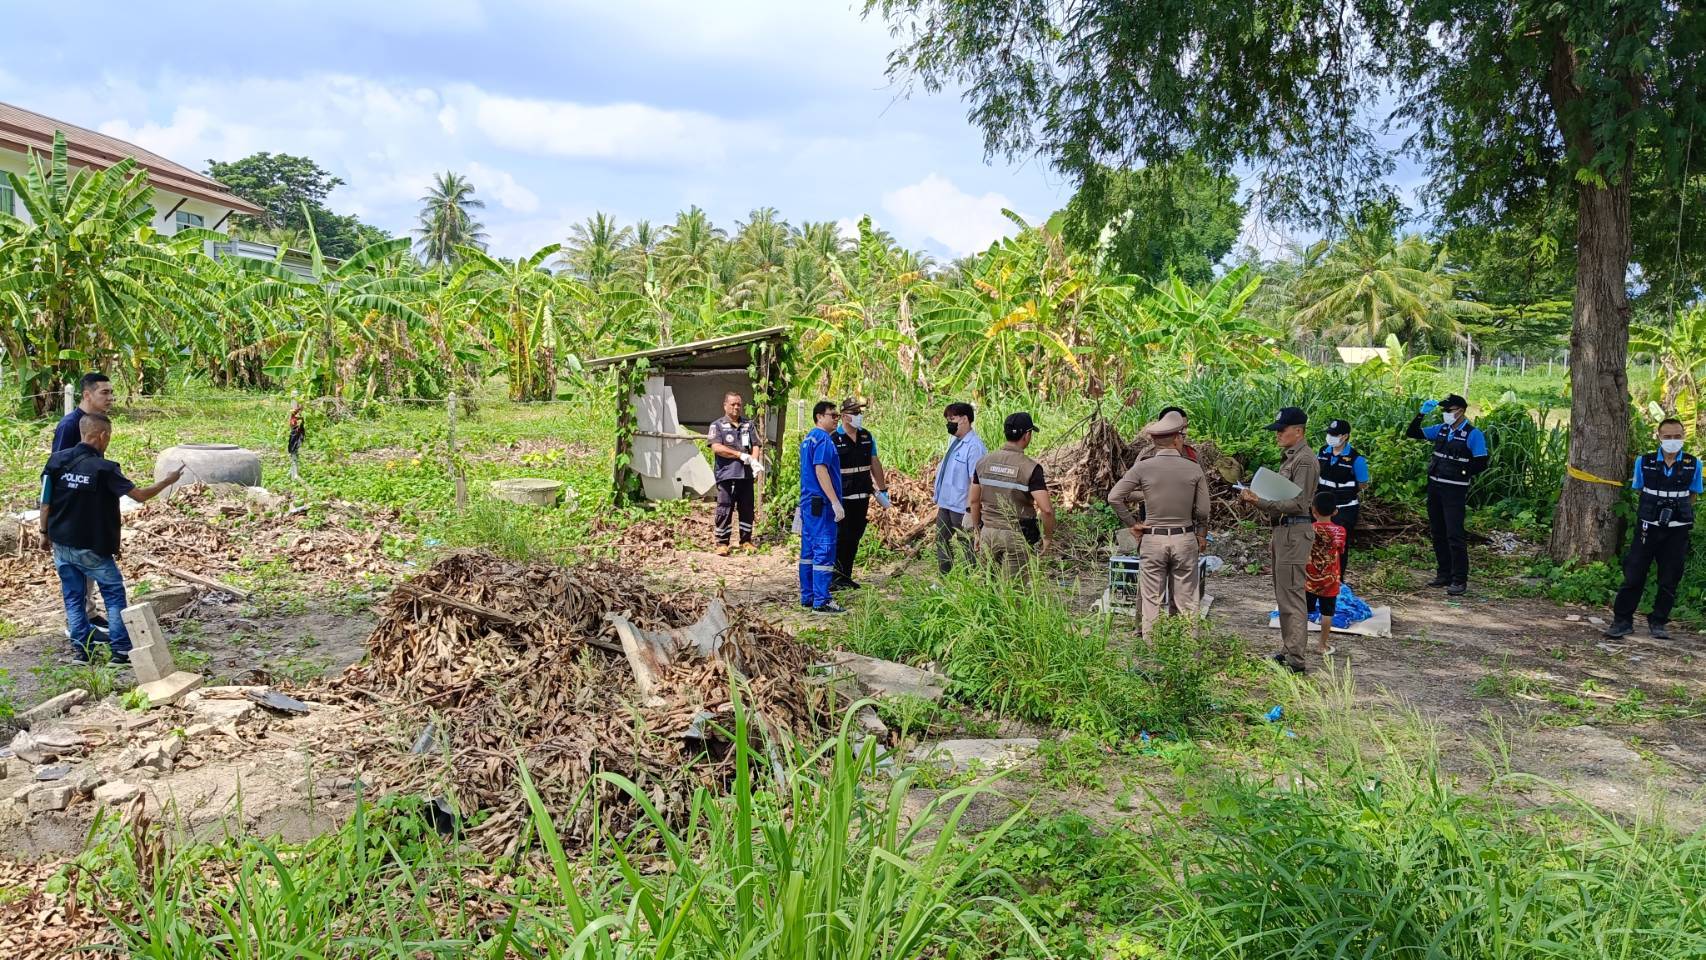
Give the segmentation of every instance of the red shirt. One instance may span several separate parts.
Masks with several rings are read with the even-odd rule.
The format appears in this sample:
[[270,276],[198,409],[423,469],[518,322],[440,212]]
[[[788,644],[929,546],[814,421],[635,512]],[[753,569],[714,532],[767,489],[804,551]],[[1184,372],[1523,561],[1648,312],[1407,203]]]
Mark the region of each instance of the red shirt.
[[1305,571],[1307,592],[1324,597],[1335,597],[1340,593],[1341,557],[1345,543],[1345,529],[1329,521],[1317,521],[1313,523],[1315,537]]

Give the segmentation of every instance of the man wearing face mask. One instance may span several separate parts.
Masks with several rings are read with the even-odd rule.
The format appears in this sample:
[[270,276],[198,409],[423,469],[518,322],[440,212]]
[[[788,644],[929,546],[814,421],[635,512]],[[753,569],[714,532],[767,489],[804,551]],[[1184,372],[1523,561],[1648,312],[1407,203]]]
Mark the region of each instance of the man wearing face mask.
[[1331,494],[1338,509],[1332,516],[1333,523],[1344,529],[1344,548],[1340,555],[1340,581],[1345,580],[1352,533],[1359,517],[1360,499],[1369,482],[1369,473],[1366,461],[1349,443],[1351,424],[1343,419],[1334,419],[1326,427],[1326,444],[1317,454],[1320,474],[1318,490]]
[[838,614],[846,612],[830,595],[837,540],[837,524],[845,517],[839,459],[831,433],[837,429],[839,415],[833,402],[825,400],[815,403],[813,410],[814,427],[803,439],[799,449],[800,488],[799,507],[801,550],[798,565],[801,605],[817,613]]
[[[1466,399],[1453,393],[1440,401],[1426,400],[1407,428],[1406,437],[1432,442],[1433,450],[1428,470],[1427,499],[1429,521],[1436,562],[1436,577],[1426,585],[1433,587],[1446,587],[1448,596],[1462,595],[1467,589],[1468,560],[1465,527],[1466,501],[1472,479],[1486,468],[1488,460],[1488,450],[1484,434],[1466,420]],[[1442,414],[1442,423],[1423,427],[1422,418],[1438,409]]]
[[975,412],[971,403],[956,402],[948,405],[944,411],[946,430],[952,439],[939,466],[934,483],[933,499],[938,507],[937,524],[937,554],[940,573],[947,574],[952,567],[956,545],[968,563],[975,560],[969,526],[969,495],[977,464],[988,453],[988,449],[973,427]]
[[1633,632],[1633,617],[1645,587],[1649,567],[1657,561],[1659,582],[1654,602],[1648,617],[1649,634],[1656,639],[1669,639],[1667,625],[1690,548],[1695,497],[1702,492],[1701,463],[1692,455],[1682,452],[1684,429],[1679,419],[1667,418],[1659,425],[1659,451],[1644,455],[1636,461],[1631,486],[1640,492],[1637,515],[1638,529],[1623,563],[1624,579],[1613,605],[1613,622],[1603,632],[1608,637],[1624,637]]
[[843,503],[846,513],[838,528],[835,568],[832,589],[858,589],[860,585],[851,576],[862,537],[867,527],[870,499],[875,498],[885,509],[890,506],[885,472],[879,457],[874,436],[862,427],[862,412],[867,405],[860,397],[849,397],[841,404],[839,428],[830,435],[839,455]]

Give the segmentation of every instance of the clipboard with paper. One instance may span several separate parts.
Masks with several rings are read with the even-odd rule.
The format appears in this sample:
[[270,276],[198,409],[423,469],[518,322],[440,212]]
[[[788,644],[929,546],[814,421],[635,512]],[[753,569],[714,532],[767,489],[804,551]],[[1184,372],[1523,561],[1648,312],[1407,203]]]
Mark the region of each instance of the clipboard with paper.
[[1256,472],[1248,486],[1242,484],[1234,485],[1239,489],[1249,489],[1259,498],[1266,501],[1278,501],[1289,500],[1298,496],[1303,491],[1300,487],[1285,477],[1265,467],[1260,467]]

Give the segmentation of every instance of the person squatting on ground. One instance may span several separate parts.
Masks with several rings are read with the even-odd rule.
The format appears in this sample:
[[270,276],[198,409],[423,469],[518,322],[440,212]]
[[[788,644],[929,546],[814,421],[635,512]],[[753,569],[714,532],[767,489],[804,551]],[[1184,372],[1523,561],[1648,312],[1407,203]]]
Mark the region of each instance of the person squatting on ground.
[[1336,649],[1332,642],[1333,619],[1342,581],[1341,565],[1347,536],[1345,528],[1337,522],[1336,513],[1339,509],[1335,492],[1323,490],[1316,493],[1312,505],[1314,539],[1305,571],[1305,586],[1309,612],[1318,613],[1320,632],[1320,651],[1324,657],[1335,653]]
[[121,614],[126,605],[124,582],[116,560],[120,553],[120,497],[127,496],[138,502],[147,502],[179,480],[183,471],[182,465],[151,486],[138,488],[125,476],[117,463],[103,458],[111,437],[111,423],[104,414],[89,412],[79,419],[80,443],[52,454],[42,472],[40,523],[44,550],[50,550],[60,581],[72,651],[79,660],[88,660],[101,640],[99,633],[89,622],[85,608],[89,580],[93,580],[101,591],[109,625],[108,644],[113,662],[127,662],[131,645]]
[[708,437],[713,454],[717,499],[713,533],[716,555],[728,556],[733,540],[733,522],[738,512],[739,546],[745,550],[754,550],[754,481],[764,473],[757,425],[743,415],[744,401],[738,393],[731,391],[723,399],[724,416],[710,424]]
[[867,527],[870,501],[874,498],[886,509],[891,506],[887,492],[887,478],[879,456],[874,436],[862,426],[865,401],[857,397],[848,397],[841,405],[839,427],[831,436],[841,460],[842,502],[847,515],[838,527],[835,568],[831,589],[858,589],[859,585],[852,575],[860,544]]
[[1636,534],[1623,560],[1623,582],[1613,602],[1613,620],[1603,633],[1609,637],[1624,637],[1633,632],[1633,619],[1645,588],[1649,568],[1656,562],[1658,569],[1657,593],[1647,619],[1651,637],[1669,639],[1667,626],[1690,549],[1695,499],[1702,491],[1701,465],[1696,456],[1683,452],[1684,428],[1679,420],[1667,417],[1658,427],[1659,449],[1636,459],[1631,484],[1639,493]]
[[999,450],[986,454],[976,463],[973,480],[968,492],[968,518],[980,554],[993,566],[1008,576],[1020,573],[1028,564],[1034,550],[1023,530],[1022,523],[1030,517],[1040,520],[1041,536],[1035,551],[1046,551],[1055,533],[1055,515],[1042,466],[1025,454],[1037,428],[1029,412],[1008,415],[1002,427],[1006,441]]
[[81,440],[79,424],[83,416],[90,414],[109,416],[114,402],[114,391],[108,376],[98,372],[88,372],[80,380],[80,402],[58,422],[53,437],[50,452],[56,452],[76,446]]
[[[1154,444],[1153,454],[1135,462],[1108,493],[1108,501],[1116,514],[1137,540],[1140,566],[1141,628],[1145,637],[1162,612],[1174,612],[1193,617],[1198,614],[1201,591],[1199,560],[1205,548],[1211,509],[1210,492],[1206,476],[1198,464],[1184,455],[1184,417],[1176,408],[1171,408],[1144,430]],[[1131,511],[1130,502],[1139,501],[1145,510],[1142,521]],[[1172,611],[1164,611],[1170,588]]]
[[1349,443],[1350,423],[1342,419],[1334,419],[1326,427],[1326,443],[1317,454],[1320,476],[1319,489],[1332,495],[1337,512],[1331,513],[1333,520],[1343,531],[1343,545],[1339,561],[1339,579],[1342,583],[1348,569],[1348,555],[1353,533],[1360,515],[1360,500],[1369,483],[1369,471],[1366,459]]
[[[1488,450],[1484,434],[1466,420],[1467,401],[1453,393],[1440,401],[1426,400],[1407,428],[1406,437],[1433,442],[1433,451],[1428,470],[1427,509],[1436,563],[1436,577],[1426,585],[1446,588],[1447,595],[1462,595],[1467,589],[1468,557],[1465,527],[1466,504],[1471,482],[1488,464]],[[1442,423],[1423,427],[1420,421],[1436,409],[1442,410]]]
[[969,563],[975,558],[969,525],[969,494],[976,466],[989,450],[974,428],[975,411],[971,403],[955,402],[945,408],[946,429],[952,439],[938,468],[933,487],[933,499],[938,508],[936,527],[938,564],[940,573],[947,574],[952,567],[956,546]]
[[834,403],[824,399],[815,404],[813,411],[814,427],[803,439],[799,450],[800,492],[798,511],[800,522],[801,549],[798,567],[801,605],[820,613],[844,613],[844,609],[831,598],[830,585],[833,576],[838,524],[845,516],[841,495],[840,460],[830,433],[836,428],[839,417]]
[[1272,571],[1283,649],[1272,658],[1297,673],[1306,672],[1307,626],[1306,569],[1315,535],[1311,508],[1318,485],[1319,463],[1305,441],[1306,415],[1299,407],[1280,408],[1275,421],[1265,428],[1275,432],[1276,441],[1285,453],[1279,473],[1299,488],[1297,496],[1281,501],[1264,500],[1247,488],[1241,491],[1241,499],[1272,519]]

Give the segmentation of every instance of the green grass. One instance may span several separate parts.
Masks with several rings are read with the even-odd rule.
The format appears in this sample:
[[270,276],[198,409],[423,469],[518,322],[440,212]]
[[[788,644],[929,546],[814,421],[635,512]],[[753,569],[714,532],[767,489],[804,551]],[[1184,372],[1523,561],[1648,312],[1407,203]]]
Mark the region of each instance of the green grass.
[[995,714],[1103,737],[1124,737],[1186,725],[1216,710],[1219,678],[1239,660],[1241,646],[1235,637],[1180,618],[1160,623],[1147,645],[1104,618],[1085,617],[1059,589],[1037,572],[1027,578],[1005,578],[981,568],[957,569],[942,579],[902,578],[898,597],[864,596],[855,610],[844,640],[852,650],[872,656],[914,663],[935,662],[950,681],[950,695],[959,702],[991,710]]

